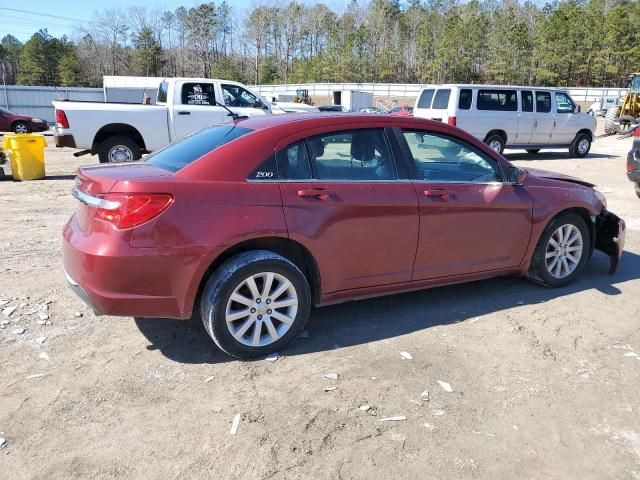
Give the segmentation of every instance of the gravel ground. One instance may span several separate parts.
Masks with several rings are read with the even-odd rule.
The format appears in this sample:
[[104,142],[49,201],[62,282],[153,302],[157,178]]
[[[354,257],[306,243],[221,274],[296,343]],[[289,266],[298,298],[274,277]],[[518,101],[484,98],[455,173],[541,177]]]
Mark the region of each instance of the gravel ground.
[[[97,163],[94,157],[73,158],[69,149],[46,149],[48,179],[39,182],[0,182],[0,298],[18,308],[7,318],[1,313],[0,344],[0,438],[1,477],[14,479],[125,478],[315,478],[453,478],[640,479],[640,203],[625,175],[624,159],[632,140],[598,139],[588,159],[569,159],[565,151],[530,155],[513,151],[507,154],[517,165],[548,169],[581,177],[598,184],[607,195],[610,209],[627,219],[627,244],[621,268],[615,276],[606,276],[608,259],[597,253],[578,282],[564,289],[548,290],[515,278],[504,278],[328,307],[313,311],[306,338],[300,338],[276,361],[235,361],[219,353],[197,323],[94,316],[65,285],[60,256],[61,229],[76,205],[69,193],[76,166]],[[237,434],[229,433],[237,416]]]

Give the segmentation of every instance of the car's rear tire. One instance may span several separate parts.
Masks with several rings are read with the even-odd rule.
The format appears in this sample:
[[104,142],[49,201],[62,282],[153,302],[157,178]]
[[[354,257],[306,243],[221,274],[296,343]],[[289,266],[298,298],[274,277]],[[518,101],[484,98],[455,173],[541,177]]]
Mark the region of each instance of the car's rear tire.
[[540,149],[526,149],[526,152],[530,154],[536,154],[540,152]]
[[592,140],[590,135],[586,133],[578,133],[571,144],[569,148],[569,153],[571,157],[576,158],[582,158],[586,156],[589,152],[591,147]]
[[265,355],[279,350],[296,338],[303,330],[308,320],[311,303],[311,296],[308,282],[301,270],[292,262],[280,255],[266,250],[256,250],[241,253],[223,263],[207,281],[201,298],[201,316],[205,330],[219,348],[229,355],[239,358],[247,358]]
[[142,154],[140,147],[132,138],[125,136],[114,136],[106,139],[100,146],[98,150],[99,159],[100,163],[124,163],[138,160],[141,158]]
[[550,221],[540,237],[532,258],[528,274],[528,279],[552,288],[561,287],[571,283],[582,271],[589,257],[591,239],[588,226],[580,215],[571,212],[567,212],[559,215]]
[[505,140],[502,135],[496,134],[489,134],[485,140],[485,143],[493,150],[498,153],[503,154],[505,146]]
[[640,198],[640,182],[636,183],[635,184],[635,191],[636,195]]
[[29,124],[25,122],[21,121],[16,121],[12,126],[12,131],[17,134],[18,133],[31,133],[31,128]]

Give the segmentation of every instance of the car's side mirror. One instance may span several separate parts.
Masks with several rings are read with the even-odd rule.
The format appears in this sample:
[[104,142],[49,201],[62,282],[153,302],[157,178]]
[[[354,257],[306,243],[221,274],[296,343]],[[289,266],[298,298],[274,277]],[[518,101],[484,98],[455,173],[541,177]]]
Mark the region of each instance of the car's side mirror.
[[508,175],[508,183],[516,185],[522,185],[527,175],[526,171],[513,166],[509,168]]

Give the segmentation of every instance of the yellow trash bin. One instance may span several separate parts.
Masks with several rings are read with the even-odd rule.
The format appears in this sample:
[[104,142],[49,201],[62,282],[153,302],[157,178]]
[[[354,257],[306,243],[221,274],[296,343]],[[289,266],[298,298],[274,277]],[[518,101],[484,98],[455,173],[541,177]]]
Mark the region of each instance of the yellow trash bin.
[[43,135],[33,134],[5,134],[2,146],[3,149],[9,152],[12,174],[14,180],[33,180],[45,178],[44,148],[48,145]]

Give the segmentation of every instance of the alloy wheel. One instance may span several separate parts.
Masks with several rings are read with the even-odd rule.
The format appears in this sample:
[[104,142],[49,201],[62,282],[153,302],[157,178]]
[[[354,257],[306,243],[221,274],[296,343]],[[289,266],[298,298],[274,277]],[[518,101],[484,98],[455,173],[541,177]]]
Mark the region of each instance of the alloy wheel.
[[549,239],[545,253],[545,261],[547,269],[552,276],[559,279],[565,278],[573,273],[578,266],[583,253],[583,240],[582,235],[578,227],[572,224],[565,224],[556,229]]
[[274,272],[262,272],[251,276],[243,280],[234,290],[227,303],[225,317],[226,324],[229,331],[236,340],[244,345],[252,347],[262,347],[272,344],[286,334],[291,327],[296,317],[299,303],[297,292],[291,281],[282,275]]

